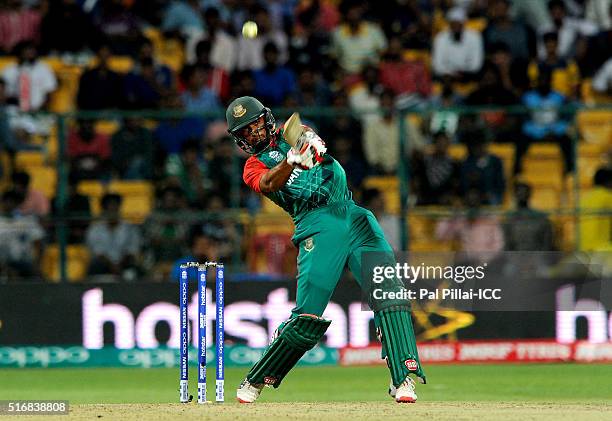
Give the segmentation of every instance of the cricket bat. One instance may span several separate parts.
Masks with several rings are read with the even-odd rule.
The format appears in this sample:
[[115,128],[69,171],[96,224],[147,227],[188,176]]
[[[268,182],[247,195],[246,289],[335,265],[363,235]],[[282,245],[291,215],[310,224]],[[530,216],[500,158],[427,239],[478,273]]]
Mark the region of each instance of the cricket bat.
[[300,138],[303,133],[303,128],[299,113],[295,112],[285,121],[283,135],[288,144],[294,147],[297,145]]

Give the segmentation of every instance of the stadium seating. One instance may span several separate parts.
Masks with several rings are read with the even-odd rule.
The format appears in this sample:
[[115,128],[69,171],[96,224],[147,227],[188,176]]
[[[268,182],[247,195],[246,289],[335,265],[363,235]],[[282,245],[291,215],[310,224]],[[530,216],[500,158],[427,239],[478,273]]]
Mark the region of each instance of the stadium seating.
[[[81,281],[85,278],[90,259],[90,253],[84,245],[67,245],[66,251],[67,265],[67,277],[70,282],[76,282]],[[41,268],[44,278],[53,282],[57,282],[61,279],[60,260],[60,249],[58,244],[50,244],[45,249],[41,264]]]
[[15,156],[15,163],[16,169],[22,170],[26,170],[31,167],[37,167],[44,166],[46,157],[44,153],[40,151],[18,151]]
[[50,200],[56,195],[57,175],[56,168],[45,166],[32,166],[23,169],[30,175],[31,179],[30,184],[32,188],[39,190]]
[[393,214],[399,214],[400,210],[400,206],[399,179],[394,176],[373,176],[365,179],[364,182],[364,188],[370,188],[377,189],[383,193],[387,211]]
[[582,138],[587,142],[604,145],[612,148],[612,111],[606,110],[582,110],[578,112],[577,121],[579,132]]
[[116,193],[122,196],[123,200],[121,210],[122,216],[134,223],[143,223],[153,207],[154,201],[154,189],[152,184],[147,181],[124,181],[116,180],[109,183],[107,192]]

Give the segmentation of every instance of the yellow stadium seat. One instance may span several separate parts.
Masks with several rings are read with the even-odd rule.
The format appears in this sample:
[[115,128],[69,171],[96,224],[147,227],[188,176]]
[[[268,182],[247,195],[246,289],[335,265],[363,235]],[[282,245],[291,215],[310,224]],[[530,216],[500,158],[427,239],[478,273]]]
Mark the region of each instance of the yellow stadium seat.
[[[90,254],[87,248],[82,245],[67,245],[66,251],[67,259],[67,277],[70,282],[77,282],[85,279],[90,259]],[[59,282],[61,277],[60,258],[60,252],[58,244],[51,244],[46,247],[42,257],[41,268],[43,274],[45,278],[53,282]]]
[[545,159],[525,158],[523,164],[523,173],[534,173],[543,175],[547,175],[551,177],[557,177],[557,178],[562,176],[563,164],[560,160],[549,159]]
[[578,129],[583,139],[588,142],[612,146],[612,111],[606,110],[583,110],[578,113],[577,117]]
[[64,65],[64,63],[61,58],[49,56],[50,57],[45,57],[40,60],[45,63],[56,73],[57,73],[63,69]]
[[105,187],[101,182],[94,180],[84,180],[79,182],[77,189],[79,193],[89,197],[92,215],[95,216],[99,215],[100,211],[100,200],[105,192]]
[[562,190],[563,180],[561,176],[556,177],[546,173],[533,172],[529,173],[523,173],[518,176],[517,179],[530,185],[533,189],[544,188],[550,188],[558,190]]
[[157,52],[157,57],[159,61],[171,68],[174,72],[179,72],[183,66],[185,60],[184,53],[184,49],[182,45],[178,40],[172,39],[168,39],[162,41],[161,48]]
[[531,201],[531,205],[534,209],[547,211],[554,210],[558,209],[560,204],[560,196],[559,192],[555,189],[549,188],[538,188],[533,190]]
[[15,162],[16,168],[22,170],[35,166],[44,166],[45,160],[45,154],[40,151],[18,151],[15,156]]
[[109,59],[108,65],[110,69],[116,72],[121,73],[127,73],[133,69],[134,63],[132,58],[127,56],[114,56]]
[[13,64],[17,62],[17,61],[16,57],[8,56],[3,56],[5,57],[0,56],[0,72],[4,70],[4,68],[11,64]]
[[602,153],[609,152],[612,146],[596,144],[594,143],[580,142],[578,145],[578,151],[579,157],[591,157],[600,156]]
[[55,196],[57,181],[57,173],[55,167],[43,166],[33,166],[23,169],[30,175],[31,179],[30,184],[32,188],[39,190],[49,199],[51,199]]
[[578,166],[577,170],[579,175],[580,187],[591,187],[593,184],[593,178],[597,170],[605,165],[606,163],[604,159],[600,157],[578,157]]
[[103,185],[100,181],[94,180],[84,180],[80,181],[77,188],[78,192],[84,195],[92,197],[101,197],[104,193],[105,189]]
[[561,156],[560,150],[558,144],[554,143],[535,143],[531,144],[526,154],[526,157],[532,157],[537,159],[550,158],[560,158]]
[[101,120],[96,122],[95,127],[96,132],[110,136],[114,134],[115,132],[119,130],[120,126],[119,122],[114,120]]
[[370,188],[380,190],[384,196],[387,211],[394,214],[398,214],[400,210],[400,202],[399,179],[394,176],[374,176],[364,179],[364,188]]
[[452,144],[449,148],[449,154],[453,159],[461,161],[465,159],[467,156],[467,149],[465,145],[463,144]]
[[116,193],[122,196],[122,202],[121,213],[123,217],[135,223],[142,223],[150,213],[154,203],[154,189],[152,184],[147,181],[112,181],[108,186],[108,192]]
[[78,92],[80,77],[83,71],[83,67],[65,65],[56,73],[59,84],[58,90],[51,94],[50,101],[51,110],[55,112],[67,112],[75,110],[76,98]]

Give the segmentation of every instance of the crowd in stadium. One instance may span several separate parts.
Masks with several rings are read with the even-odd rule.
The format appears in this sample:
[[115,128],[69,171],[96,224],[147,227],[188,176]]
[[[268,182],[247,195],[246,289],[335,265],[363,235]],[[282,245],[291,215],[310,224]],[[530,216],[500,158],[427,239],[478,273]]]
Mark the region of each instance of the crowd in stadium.
[[[0,152],[7,157],[0,162],[3,181],[0,262],[4,272],[37,277],[46,245],[58,242],[58,217],[69,217],[68,243],[85,245],[90,256],[87,274],[117,274],[135,280],[145,268],[187,257],[232,260],[235,251],[257,246],[242,244],[241,224],[220,217],[202,223],[196,211],[221,212],[233,204],[253,211],[260,206],[245,186],[232,198],[234,174],[246,158],[228,138],[223,113],[232,98],[251,94],[273,109],[323,108],[328,112],[307,114],[306,121],[322,135],[332,155],[344,166],[356,199],[375,210],[393,246],[401,249],[397,215],[385,201],[385,188],[367,180],[396,178],[402,161],[410,170],[410,204],[470,208],[516,204],[517,212],[508,218],[523,219],[528,229],[507,230],[495,216],[456,217],[440,221],[430,233],[439,241],[457,240],[463,250],[551,250],[558,247],[549,217],[530,208],[529,198],[535,186],[521,176],[530,146],[537,143],[553,144],[560,153],[557,185],[566,190],[579,156],[571,140],[585,137],[576,128],[572,105],[612,103],[612,0],[391,0],[375,3],[359,0],[172,0],[0,0]],[[49,116],[30,114],[39,111],[91,111],[70,123],[67,129],[68,186],[65,209],[58,209],[57,191],[46,194],[31,186],[31,171],[19,165],[18,154],[45,150],[37,140],[57,136],[57,130]],[[91,179],[106,185],[116,180],[143,180],[154,187],[155,204],[139,226],[129,223],[120,211],[125,196],[109,191],[99,197],[102,219],[96,221],[90,199],[79,187]],[[612,146],[609,139],[596,150],[601,164],[588,176],[595,204],[603,196],[610,207]],[[169,110],[208,115],[150,119],[131,117],[116,121],[114,130],[101,130],[95,112],[107,110]],[[398,109],[420,111],[419,117],[406,119],[407,155],[399,156]],[[511,145],[510,166],[487,146],[492,142]],[[512,108],[463,113],[443,108],[464,105]],[[74,88],[59,75],[59,68],[79,68]],[[242,36],[243,23],[252,19],[257,25],[256,37]],[[600,238],[582,239],[582,248],[598,248]],[[468,152],[457,158],[449,150],[463,144]]]

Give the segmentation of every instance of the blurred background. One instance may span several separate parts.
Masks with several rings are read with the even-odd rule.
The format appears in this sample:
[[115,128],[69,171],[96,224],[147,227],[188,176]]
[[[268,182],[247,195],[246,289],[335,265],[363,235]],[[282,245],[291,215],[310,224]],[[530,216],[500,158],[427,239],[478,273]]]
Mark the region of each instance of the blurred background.
[[[382,2],[339,0],[0,0],[0,341],[6,344],[84,343],[85,302],[105,333],[92,333],[92,348],[108,344],[149,347],[169,340],[172,328],[153,326],[154,338],[141,339],[108,328],[125,312],[103,308],[102,301],[123,301],[134,315],[162,299],[175,305],[176,266],[184,261],[223,261],[227,266],[228,298],[271,303],[281,287],[285,303],[294,293],[295,257],[291,220],[273,204],[248,190],[241,178],[246,157],[227,136],[224,108],[235,97],[252,94],[274,110],[278,125],[295,110],[324,138],[332,155],[343,165],[356,201],[374,211],[396,251],[488,253],[488,260],[505,251],[550,251],[602,265],[604,275],[610,273],[612,241],[612,0],[389,0]],[[555,337],[555,314],[525,322],[532,331],[505,331],[502,316],[475,337]],[[26,321],[21,305],[33,305],[31,317],[47,314],[69,322],[71,334],[24,334]],[[475,321],[470,314],[438,330],[425,311],[417,323],[424,339],[455,339]],[[356,285],[350,284],[335,295],[346,318],[351,300],[359,301]],[[240,308],[254,321],[275,318]],[[258,335],[251,345],[265,346],[265,328]],[[257,34],[242,30],[246,21],[256,22]],[[160,310],[159,317],[171,324],[173,316]],[[355,339],[355,345],[368,344],[371,337]],[[347,345],[346,330],[335,345]]]

